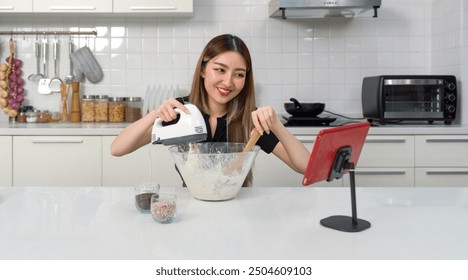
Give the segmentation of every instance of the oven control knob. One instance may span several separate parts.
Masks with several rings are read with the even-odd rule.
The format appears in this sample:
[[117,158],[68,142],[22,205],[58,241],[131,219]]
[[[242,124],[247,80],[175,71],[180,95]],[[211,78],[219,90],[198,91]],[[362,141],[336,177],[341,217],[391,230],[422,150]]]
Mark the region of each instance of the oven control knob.
[[455,101],[456,97],[454,94],[448,94],[447,97],[448,100],[452,102]]
[[449,83],[446,85],[449,90],[454,90],[456,87],[457,86],[453,83]]

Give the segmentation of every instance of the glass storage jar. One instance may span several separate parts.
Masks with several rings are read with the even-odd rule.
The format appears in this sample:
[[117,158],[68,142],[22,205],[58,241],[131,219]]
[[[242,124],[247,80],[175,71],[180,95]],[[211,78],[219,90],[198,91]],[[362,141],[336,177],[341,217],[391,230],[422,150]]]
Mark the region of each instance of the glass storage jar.
[[98,122],[107,122],[108,120],[108,95],[98,95],[96,96],[95,97],[95,121]]
[[95,95],[83,95],[81,105],[81,120],[84,122],[94,122],[95,120]]
[[110,97],[109,100],[109,122],[125,122],[125,98],[121,97]]
[[133,122],[141,118],[142,116],[142,101],[141,97],[127,97],[126,99],[125,120],[127,122]]
[[30,110],[32,111],[28,111],[26,120],[28,124],[29,123],[36,123],[38,118],[38,116],[40,113],[40,111],[38,110]]

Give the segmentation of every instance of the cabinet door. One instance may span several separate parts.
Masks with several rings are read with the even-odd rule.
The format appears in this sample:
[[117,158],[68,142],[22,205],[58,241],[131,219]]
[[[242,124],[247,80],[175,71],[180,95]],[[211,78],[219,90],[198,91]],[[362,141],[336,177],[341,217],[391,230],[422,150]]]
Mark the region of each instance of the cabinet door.
[[384,136],[368,136],[364,145],[358,162],[357,167],[394,167],[398,168],[405,167],[414,167],[414,136],[394,136],[386,135]]
[[0,186],[12,186],[12,137],[10,136],[0,136],[0,155],[1,159],[0,170]]
[[113,0],[113,9],[114,13],[156,13],[172,15],[191,15],[193,12],[193,0]]
[[[414,187],[414,168],[357,168],[355,171],[355,181],[356,187]],[[349,175],[346,175],[346,181],[349,185]]]
[[[296,172],[273,154],[267,154],[262,151],[259,151],[253,169],[253,186],[256,187],[296,187],[294,186],[302,187],[303,175]],[[311,151],[316,136],[297,136],[298,139]],[[329,186],[342,187],[342,179],[329,182],[324,181],[316,183],[310,186],[316,187],[323,186]]]
[[101,136],[13,136],[13,186],[101,186]]
[[468,168],[416,168],[415,175],[415,183],[416,187],[464,187],[468,186]]
[[101,13],[105,12],[109,13],[112,12],[112,0],[98,0],[100,1],[92,0],[71,1],[69,0],[34,0],[33,7],[33,12],[42,13]]
[[0,0],[0,13],[17,13],[28,12],[32,12],[33,8],[33,1],[31,0]]
[[156,181],[163,187],[177,187],[182,186],[182,181],[178,173],[176,172],[174,164],[170,154],[166,147],[162,145],[147,145],[127,155],[120,157],[115,157],[110,154],[110,148],[115,136],[103,136],[103,186],[135,186],[141,182],[150,181]]
[[416,136],[416,167],[468,167],[468,136],[464,135],[435,135],[431,136]]

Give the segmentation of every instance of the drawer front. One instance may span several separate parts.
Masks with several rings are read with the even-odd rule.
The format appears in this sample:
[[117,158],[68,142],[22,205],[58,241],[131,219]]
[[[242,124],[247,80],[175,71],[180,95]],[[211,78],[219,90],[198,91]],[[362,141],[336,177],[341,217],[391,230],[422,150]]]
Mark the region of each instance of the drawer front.
[[442,135],[438,136],[434,135],[435,136],[416,136],[416,167],[468,167],[468,136],[452,135]]
[[15,136],[13,140],[13,186],[101,186],[101,136],[48,136],[44,137],[40,136]]
[[418,187],[464,187],[468,186],[468,168],[416,168],[415,175],[415,185]]
[[0,186],[12,186],[12,137],[10,136],[0,136],[0,153],[1,157],[0,172]]
[[357,167],[414,167],[414,136],[368,136],[365,143],[358,161]]
[[113,0],[113,9],[114,13],[155,13],[175,15],[180,13],[185,14],[189,14],[193,13],[193,0]]
[[[414,168],[357,168],[355,172],[356,187],[414,187]],[[345,186],[349,186],[349,175],[346,175]]]
[[42,13],[101,13],[106,12],[111,13],[113,4],[111,0],[103,0],[99,1],[91,0],[83,0],[75,2],[71,1],[63,0],[34,0],[33,7],[33,12]]

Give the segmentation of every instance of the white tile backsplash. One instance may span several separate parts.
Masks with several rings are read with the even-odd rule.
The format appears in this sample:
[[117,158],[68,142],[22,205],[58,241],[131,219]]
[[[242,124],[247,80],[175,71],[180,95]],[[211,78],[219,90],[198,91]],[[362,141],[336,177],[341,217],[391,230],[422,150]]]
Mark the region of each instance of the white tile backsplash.
[[[0,16],[0,31],[42,30],[98,30],[97,38],[73,37],[76,48],[88,45],[94,52],[105,74],[104,79],[96,85],[87,81],[82,84],[82,92],[106,94],[113,96],[143,96],[147,84],[173,84],[189,90],[195,65],[202,48],[212,37],[222,33],[233,33],[243,38],[250,49],[253,61],[258,105],[272,104],[279,112],[284,111],[283,104],[292,97],[311,102],[316,101],[325,102],[328,109],[340,113],[361,114],[360,87],[363,76],[385,74],[453,74],[457,76],[461,89],[463,83],[468,80],[468,60],[466,55],[468,28],[467,20],[468,0],[401,0],[383,1],[378,18],[295,20],[284,20],[268,17],[268,0],[223,1],[207,0],[194,0],[194,17],[185,18],[149,17],[100,17],[58,16],[52,17]],[[24,60],[24,77],[36,71],[33,47],[34,37],[17,36],[17,57]],[[46,96],[36,94],[37,83],[26,81],[27,102],[41,109],[47,109],[60,96],[55,94]],[[69,38],[60,37],[61,49],[60,74],[65,75],[69,73],[68,44]],[[0,57],[3,61],[7,55],[8,36],[0,37]],[[468,108],[468,101],[460,98],[462,109]],[[468,112],[462,118],[463,123],[468,123]]]

